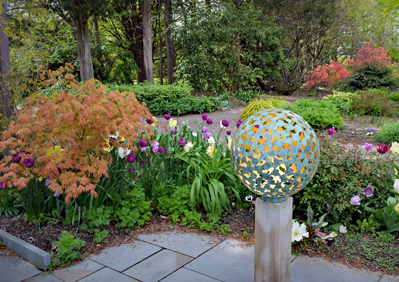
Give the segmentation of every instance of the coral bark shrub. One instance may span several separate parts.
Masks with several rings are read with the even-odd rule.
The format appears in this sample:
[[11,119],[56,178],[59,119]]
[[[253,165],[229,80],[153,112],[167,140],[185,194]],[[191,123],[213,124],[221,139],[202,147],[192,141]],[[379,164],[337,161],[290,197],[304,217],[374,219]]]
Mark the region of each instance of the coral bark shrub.
[[[98,81],[92,80],[79,84],[70,73],[65,75],[59,71],[48,74],[50,84],[65,83],[67,91],[61,91],[48,97],[40,95],[34,95],[26,99],[28,104],[18,113],[16,121],[11,122],[7,130],[3,133],[0,145],[0,151],[9,153],[0,163],[1,181],[20,189],[25,188],[30,180],[36,177],[48,178],[50,182],[49,188],[55,192],[67,194],[65,199],[67,203],[73,196],[75,198],[84,191],[88,191],[96,197],[95,183],[99,182],[102,176],[107,176],[107,165],[112,162],[112,158],[106,149],[110,145],[135,151],[138,149],[132,143],[139,138],[138,133],[145,130],[148,136],[152,136],[152,127],[146,124],[145,119],[155,120],[145,106],[140,104],[133,93],[107,92],[107,88]],[[115,135],[117,132],[119,136],[112,142],[108,141],[110,135]]]

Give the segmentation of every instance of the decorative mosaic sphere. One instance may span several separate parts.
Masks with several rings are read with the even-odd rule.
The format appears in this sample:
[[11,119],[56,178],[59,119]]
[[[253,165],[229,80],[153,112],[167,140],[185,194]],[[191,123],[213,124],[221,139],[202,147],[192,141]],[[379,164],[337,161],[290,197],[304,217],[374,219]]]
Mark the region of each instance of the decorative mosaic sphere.
[[320,153],[318,140],[314,131],[308,123],[300,116],[288,110],[274,109],[267,109],[254,114],[244,121],[235,134],[231,147],[231,158],[235,172],[244,184],[247,187],[253,192],[261,196],[263,200],[270,202],[281,202],[286,201],[287,197],[297,192],[305,187],[313,177],[318,167]]

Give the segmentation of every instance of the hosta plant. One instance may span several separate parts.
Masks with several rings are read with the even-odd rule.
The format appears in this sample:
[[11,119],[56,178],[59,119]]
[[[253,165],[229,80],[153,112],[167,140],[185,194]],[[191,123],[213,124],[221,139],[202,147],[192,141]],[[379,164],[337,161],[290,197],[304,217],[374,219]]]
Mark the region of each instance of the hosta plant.
[[[48,180],[49,188],[58,193],[65,193],[65,201],[68,202],[72,197],[76,197],[86,190],[96,197],[95,183],[99,182],[102,176],[108,176],[107,165],[112,162],[112,158],[106,149],[110,146],[120,147],[136,151],[137,147],[132,144],[136,139],[140,139],[137,133],[146,130],[148,136],[152,135],[152,128],[144,120],[153,118],[147,109],[137,101],[133,93],[107,92],[107,88],[98,81],[90,80],[80,84],[75,80],[72,74],[57,71],[48,73],[49,81],[52,85],[57,82],[66,84],[66,88],[74,91],[61,91],[47,97],[40,95],[33,95],[27,99],[27,104],[17,115],[16,121],[11,122],[7,130],[3,133],[0,145],[0,151],[10,153],[0,161],[1,182],[5,182],[9,186],[14,186],[20,189],[25,188],[30,180],[36,177],[41,177]],[[109,142],[110,135],[115,135],[119,135]]]

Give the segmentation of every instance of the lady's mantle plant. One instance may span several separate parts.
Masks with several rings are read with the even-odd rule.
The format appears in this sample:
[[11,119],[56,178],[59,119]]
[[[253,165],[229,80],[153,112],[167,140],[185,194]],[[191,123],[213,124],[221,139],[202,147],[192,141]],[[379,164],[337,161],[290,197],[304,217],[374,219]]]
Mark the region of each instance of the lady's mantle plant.
[[[97,81],[92,80],[79,84],[69,72],[64,75],[65,70],[61,68],[61,72],[57,71],[48,73],[50,84],[63,83],[69,91],[61,91],[48,97],[40,95],[33,95],[27,99],[27,105],[17,114],[17,120],[10,123],[8,129],[3,133],[0,145],[0,152],[6,151],[10,154],[0,161],[1,182],[9,186],[14,186],[20,189],[24,188],[30,180],[36,177],[50,179],[48,187],[55,192],[66,194],[65,202],[85,191],[90,191],[93,196],[97,195],[94,184],[98,182],[103,175],[107,177],[107,165],[112,162],[112,158],[106,149],[111,146],[129,149],[133,152],[137,151],[137,147],[133,145],[133,141],[139,139],[138,132],[146,131],[148,136],[152,136],[152,127],[146,124],[145,119],[154,119],[146,107],[140,104],[133,93],[107,92],[107,88]],[[109,135],[115,135],[118,131],[118,137],[109,142]]]

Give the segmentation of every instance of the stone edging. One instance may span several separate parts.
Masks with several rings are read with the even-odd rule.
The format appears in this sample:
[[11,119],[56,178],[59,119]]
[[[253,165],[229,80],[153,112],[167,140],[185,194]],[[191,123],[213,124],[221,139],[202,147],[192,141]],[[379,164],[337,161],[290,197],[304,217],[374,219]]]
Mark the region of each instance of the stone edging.
[[50,254],[40,249],[35,246],[16,237],[0,229],[0,237],[7,248],[11,250],[36,266],[41,269],[46,270],[48,265],[51,263],[51,258]]

